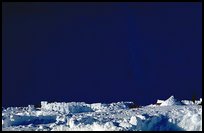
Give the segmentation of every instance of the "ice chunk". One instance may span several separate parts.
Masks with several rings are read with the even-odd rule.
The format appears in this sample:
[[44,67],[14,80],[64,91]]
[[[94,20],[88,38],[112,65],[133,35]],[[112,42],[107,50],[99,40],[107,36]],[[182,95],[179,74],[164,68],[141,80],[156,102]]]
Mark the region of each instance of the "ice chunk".
[[166,100],[163,102],[162,102],[160,106],[168,106],[177,105],[181,105],[181,102],[176,100],[174,97],[175,96],[172,96],[170,97]]

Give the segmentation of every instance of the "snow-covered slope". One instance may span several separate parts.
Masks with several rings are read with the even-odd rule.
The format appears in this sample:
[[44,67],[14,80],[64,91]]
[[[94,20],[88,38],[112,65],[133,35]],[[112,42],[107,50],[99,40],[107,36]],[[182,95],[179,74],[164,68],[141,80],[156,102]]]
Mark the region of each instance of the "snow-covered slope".
[[145,106],[138,108],[129,108],[134,102],[122,102],[112,103],[108,104],[100,103],[87,104],[82,102],[60,103],[52,103],[42,102],[42,108],[37,109],[32,106],[24,107],[16,107],[2,108],[2,130],[9,130],[30,131],[30,130],[39,131],[96,131],[94,130],[101,131],[152,131],[202,131],[202,105],[192,104],[184,105],[181,101],[176,100],[173,96],[162,102],[161,106]]

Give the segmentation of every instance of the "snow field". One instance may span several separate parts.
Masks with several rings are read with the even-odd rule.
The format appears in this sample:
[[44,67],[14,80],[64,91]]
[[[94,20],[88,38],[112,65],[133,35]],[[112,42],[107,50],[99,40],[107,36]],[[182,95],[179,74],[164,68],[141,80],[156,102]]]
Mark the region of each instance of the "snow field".
[[99,103],[87,104],[83,102],[60,103],[55,102],[53,103],[41,102],[41,108],[37,110],[33,106],[29,105],[28,107],[16,107],[2,108],[2,130],[5,131],[67,131],[202,131],[202,106],[197,104],[202,103],[202,99],[201,99],[195,103],[185,100],[179,101],[172,96],[166,100],[159,100],[160,105],[153,104],[145,106],[138,108],[130,108],[133,102],[120,102],[107,104]]

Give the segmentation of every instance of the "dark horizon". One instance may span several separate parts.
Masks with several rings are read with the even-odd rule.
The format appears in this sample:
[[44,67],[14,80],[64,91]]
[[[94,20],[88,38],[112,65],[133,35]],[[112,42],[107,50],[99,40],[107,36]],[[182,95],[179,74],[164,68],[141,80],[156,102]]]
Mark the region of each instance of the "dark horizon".
[[173,95],[179,99],[190,99],[195,95],[197,100],[202,97],[202,2],[176,2],[172,3],[166,2],[147,3],[137,2],[133,3],[129,2],[117,3],[45,3],[22,3],[2,2],[2,106],[6,107],[11,106],[26,106],[29,104],[40,104],[40,101],[82,102],[91,103],[101,102],[105,103],[125,101],[133,101],[141,105],[146,105],[155,103],[157,99],[166,99]]

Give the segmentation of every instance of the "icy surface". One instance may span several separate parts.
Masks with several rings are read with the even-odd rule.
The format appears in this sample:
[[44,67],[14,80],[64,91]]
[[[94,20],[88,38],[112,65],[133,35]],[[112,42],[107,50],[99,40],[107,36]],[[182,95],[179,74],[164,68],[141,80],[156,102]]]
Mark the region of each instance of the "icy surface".
[[179,101],[174,98],[174,96],[172,96],[166,100],[160,100],[162,105],[157,105],[153,104],[145,106],[139,107],[134,107],[134,102],[120,102],[107,104],[103,103],[99,103],[87,104],[83,102],[58,103],[60,102],[49,103],[45,101],[41,103],[41,108],[36,108],[30,104],[28,107],[16,107],[2,108],[2,130],[5,131],[71,131],[202,131],[202,106],[197,104],[199,104],[203,101],[201,99],[192,104],[191,101],[185,100]]
[[166,100],[162,102],[160,106],[168,106],[177,105],[181,105],[182,103],[176,99],[175,100],[174,96],[172,96]]

